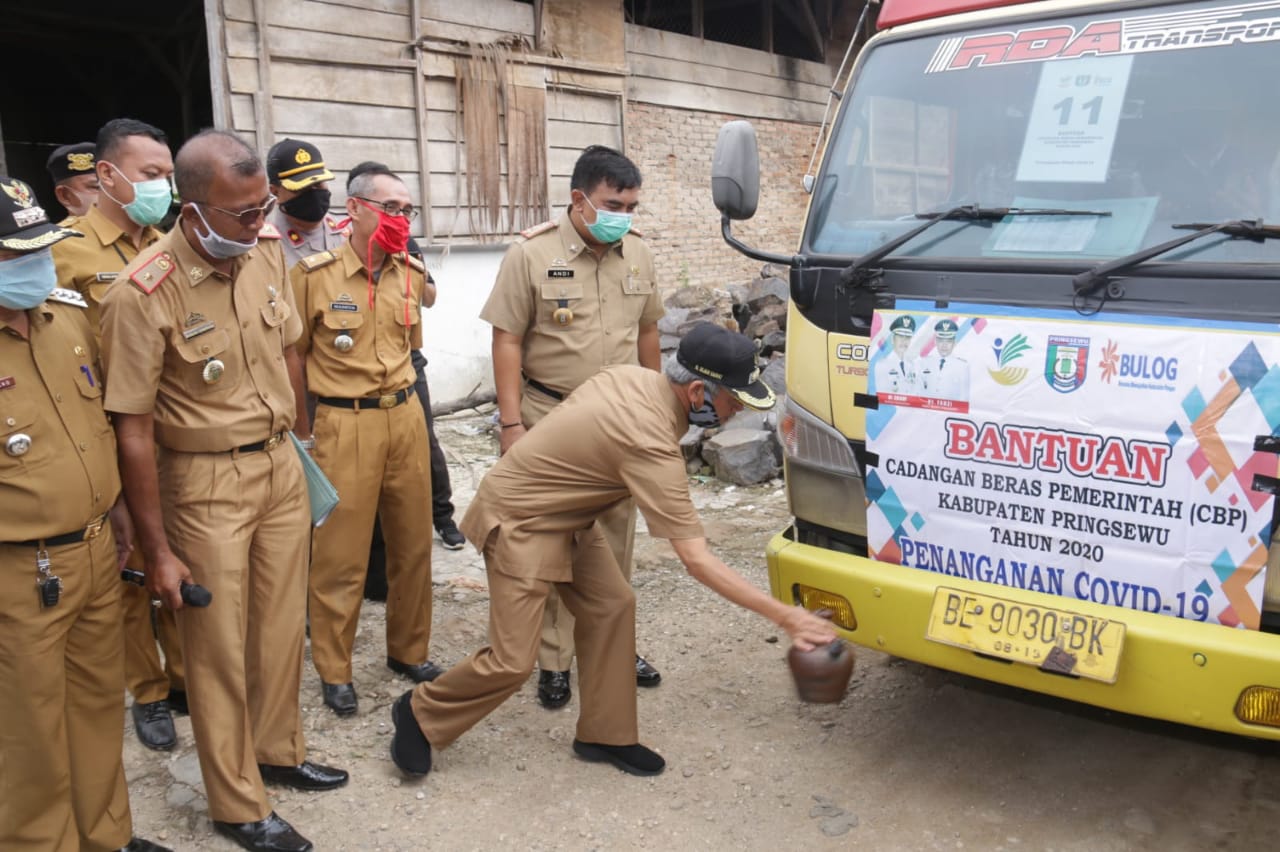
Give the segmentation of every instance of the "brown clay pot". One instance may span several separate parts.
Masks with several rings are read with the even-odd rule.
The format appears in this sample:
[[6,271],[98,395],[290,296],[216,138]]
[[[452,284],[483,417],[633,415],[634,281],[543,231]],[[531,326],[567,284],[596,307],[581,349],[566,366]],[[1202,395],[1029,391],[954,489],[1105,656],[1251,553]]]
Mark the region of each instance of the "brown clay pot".
[[820,646],[808,651],[801,651],[794,646],[788,652],[788,662],[801,700],[810,703],[837,703],[843,698],[852,674],[855,662],[853,650],[848,643],[841,639],[837,639],[825,646]]

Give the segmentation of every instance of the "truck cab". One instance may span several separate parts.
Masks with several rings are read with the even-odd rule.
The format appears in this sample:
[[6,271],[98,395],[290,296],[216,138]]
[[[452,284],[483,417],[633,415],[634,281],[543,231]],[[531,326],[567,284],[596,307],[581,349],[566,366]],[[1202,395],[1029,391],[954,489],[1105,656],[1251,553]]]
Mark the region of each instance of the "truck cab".
[[767,553],[772,591],[781,600],[830,611],[844,637],[869,647],[953,671],[1121,711],[1260,738],[1280,737],[1280,546],[1273,546],[1280,459],[1280,229],[1266,223],[1280,220],[1280,90],[1268,84],[1280,59],[1280,3],[885,0],[876,33],[857,54],[822,146],[800,243],[791,254],[745,245],[732,235],[732,221],[752,216],[759,191],[754,134],[744,121],[723,128],[713,165],[713,188],[726,239],[746,255],[788,267],[787,396],[780,424],[792,525],[772,539]]

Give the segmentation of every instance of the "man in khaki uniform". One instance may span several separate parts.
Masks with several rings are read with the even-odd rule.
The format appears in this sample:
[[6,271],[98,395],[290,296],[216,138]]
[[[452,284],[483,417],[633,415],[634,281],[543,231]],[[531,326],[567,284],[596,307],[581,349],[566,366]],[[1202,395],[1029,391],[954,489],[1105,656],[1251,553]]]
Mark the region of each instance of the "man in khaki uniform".
[[[143,249],[157,241],[162,234],[153,226],[155,209],[134,205],[136,192],[129,181],[160,181],[167,196],[174,163],[163,132],[151,125],[130,119],[115,119],[103,126],[98,135],[103,171],[114,178],[115,190],[124,205],[106,193],[82,216],[72,218],[67,225],[83,232],[86,238],[61,242],[52,250],[61,286],[81,292],[90,303],[90,317],[96,337],[101,340],[99,304],[121,270]],[[130,584],[123,590],[126,685],[134,700],[131,714],[139,741],[152,750],[171,750],[177,741],[171,709],[187,710],[180,643],[173,611],[163,608],[157,611],[147,590]],[[133,553],[128,568],[142,570],[141,552]],[[164,653],[163,664],[157,642]]]
[[[601,369],[620,364],[637,364],[656,371],[662,366],[657,323],[664,311],[656,286],[653,256],[639,235],[630,231],[630,218],[639,201],[641,175],[633,163],[616,150],[592,145],[578,158],[571,180],[571,205],[557,221],[531,228],[508,250],[481,317],[493,325],[493,363],[501,430],[500,443],[504,453],[567,395]],[[546,609],[539,660],[539,701],[548,708],[560,707],[570,699],[569,670],[574,654],[573,616],[552,593]],[[610,507],[600,527],[627,582],[631,576],[635,525],[635,506],[626,500]],[[636,655],[633,675],[640,686],[657,686],[661,675],[642,658]]]
[[55,289],[56,275],[48,246],[79,233],[51,225],[27,184],[0,175],[0,506],[0,684],[0,848],[7,850],[157,850],[163,848],[132,836],[132,825],[122,761],[123,708],[119,695],[124,681],[118,568],[131,539],[127,515],[117,503],[120,487],[112,432],[102,407],[102,381],[96,341],[85,316],[85,301],[74,291]]
[[307,389],[317,396],[314,457],[342,498],[327,522],[313,533],[309,605],[312,657],[321,679],[324,702],[341,717],[357,712],[357,698],[352,682],[352,652],[366,575],[374,518],[379,515],[387,548],[387,666],[417,682],[434,679],[441,671],[428,657],[431,615],[431,539],[420,533],[431,504],[428,436],[423,411],[413,387],[416,378],[409,354],[422,346],[421,307],[426,282],[424,265],[406,252],[410,222],[416,213],[405,185],[386,169],[366,171],[352,182],[347,203],[353,238],[336,251],[305,257],[291,272],[294,295],[303,320],[297,349],[305,359]]
[[665,375],[632,365],[609,367],[587,381],[503,456],[482,482],[461,524],[465,536],[483,550],[490,589],[490,644],[435,680],[401,696],[393,706],[392,758],[404,772],[421,775],[430,771],[432,748],[446,747],[520,688],[533,668],[543,607],[553,587],[574,614],[582,701],[573,750],[586,760],[608,762],[635,775],[653,775],[663,770],[663,758],[638,743],[637,699],[628,664],[634,656],[635,593],[623,577],[599,527],[601,511],[629,497],[636,501],[653,535],[668,538],[689,573],[727,599],[776,621],[803,650],[836,637],[830,624],[801,608],[788,606],[755,588],[710,552],[690,496],[680,441],[692,419],[712,426],[746,404],[765,410],[774,404],[773,395],[760,380],[752,341],[708,322],[689,331]]
[[46,167],[54,187],[55,198],[67,211],[68,217],[58,224],[65,226],[70,218],[85,215],[97,200],[99,187],[95,166],[95,144],[90,141],[57,147],[50,155],[46,162]]
[[[308,498],[300,461],[286,433],[297,422],[300,435],[310,437],[302,394],[301,364],[293,345],[301,330],[276,233],[263,219],[274,203],[260,159],[237,137],[224,131],[203,131],[179,150],[174,177],[184,203],[177,226],[123,271],[120,284],[109,289],[103,303],[103,346],[108,377],[106,408],[114,414],[124,486],[144,558],[148,589],[176,611],[185,654],[191,716],[210,815],[217,829],[247,849],[306,851],[312,845],[272,810],[263,781],[307,789],[330,789],[346,783],[347,773],[306,761],[298,698],[304,638]],[[195,581],[213,594],[208,608],[182,609],[180,584]]]
[[287,138],[276,143],[267,154],[266,167],[271,190],[278,200],[278,204],[267,220],[283,234],[282,245],[290,269],[302,258],[318,253],[339,248],[346,239],[349,229],[328,212],[332,198],[327,183],[335,178],[327,168],[318,148],[308,142]]

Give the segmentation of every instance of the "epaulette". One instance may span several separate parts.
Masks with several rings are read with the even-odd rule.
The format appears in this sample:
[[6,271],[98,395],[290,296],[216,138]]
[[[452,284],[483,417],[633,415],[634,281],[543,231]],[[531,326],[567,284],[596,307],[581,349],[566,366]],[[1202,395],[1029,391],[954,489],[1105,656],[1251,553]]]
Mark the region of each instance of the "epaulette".
[[166,252],[159,252],[154,256],[136,269],[130,276],[132,283],[149,296],[173,271],[174,266],[172,256]]
[[87,308],[88,304],[81,293],[73,289],[63,288],[56,288],[49,294],[48,299],[62,303],[73,305],[83,308]]
[[273,239],[281,239],[282,235],[278,228],[269,222],[264,222],[258,233],[258,238]]
[[557,223],[552,220],[540,224],[521,231],[520,236],[528,239],[553,229],[557,227]]
[[328,265],[337,260],[337,256],[335,252],[331,250],[327,250],[322,252],[310,255],[299,260],[298,262],[306,271],[310,272]]
[[425,273],[426,269],[425,265],[415,254],[406,254],[409,266],[418,271]]

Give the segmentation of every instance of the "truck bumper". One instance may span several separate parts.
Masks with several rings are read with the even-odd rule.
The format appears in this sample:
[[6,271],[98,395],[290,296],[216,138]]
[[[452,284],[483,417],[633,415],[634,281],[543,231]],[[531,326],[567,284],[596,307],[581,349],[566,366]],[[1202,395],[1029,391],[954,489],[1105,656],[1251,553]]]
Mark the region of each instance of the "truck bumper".
[[[1280,636],[1231,628],[952,577],[797,543],[784,532],[771,539],[766,551],[772,595],[786,603],[796,603],[794,585],[801,584],[843,596],[853,607],[857,628],[840,633],[858,644],[942,669],[1121,712],[1262,739],[1280,740],[1280,727],[1243,723],[1234,712],[1243,690],[1256,686],[1280,688]],[[1029,605],[1063,609],[1123,622],[1127,629],[1115,684],[1047,672],[1030,665],[999,660],[925,638],[936,588],[940,585]]]

